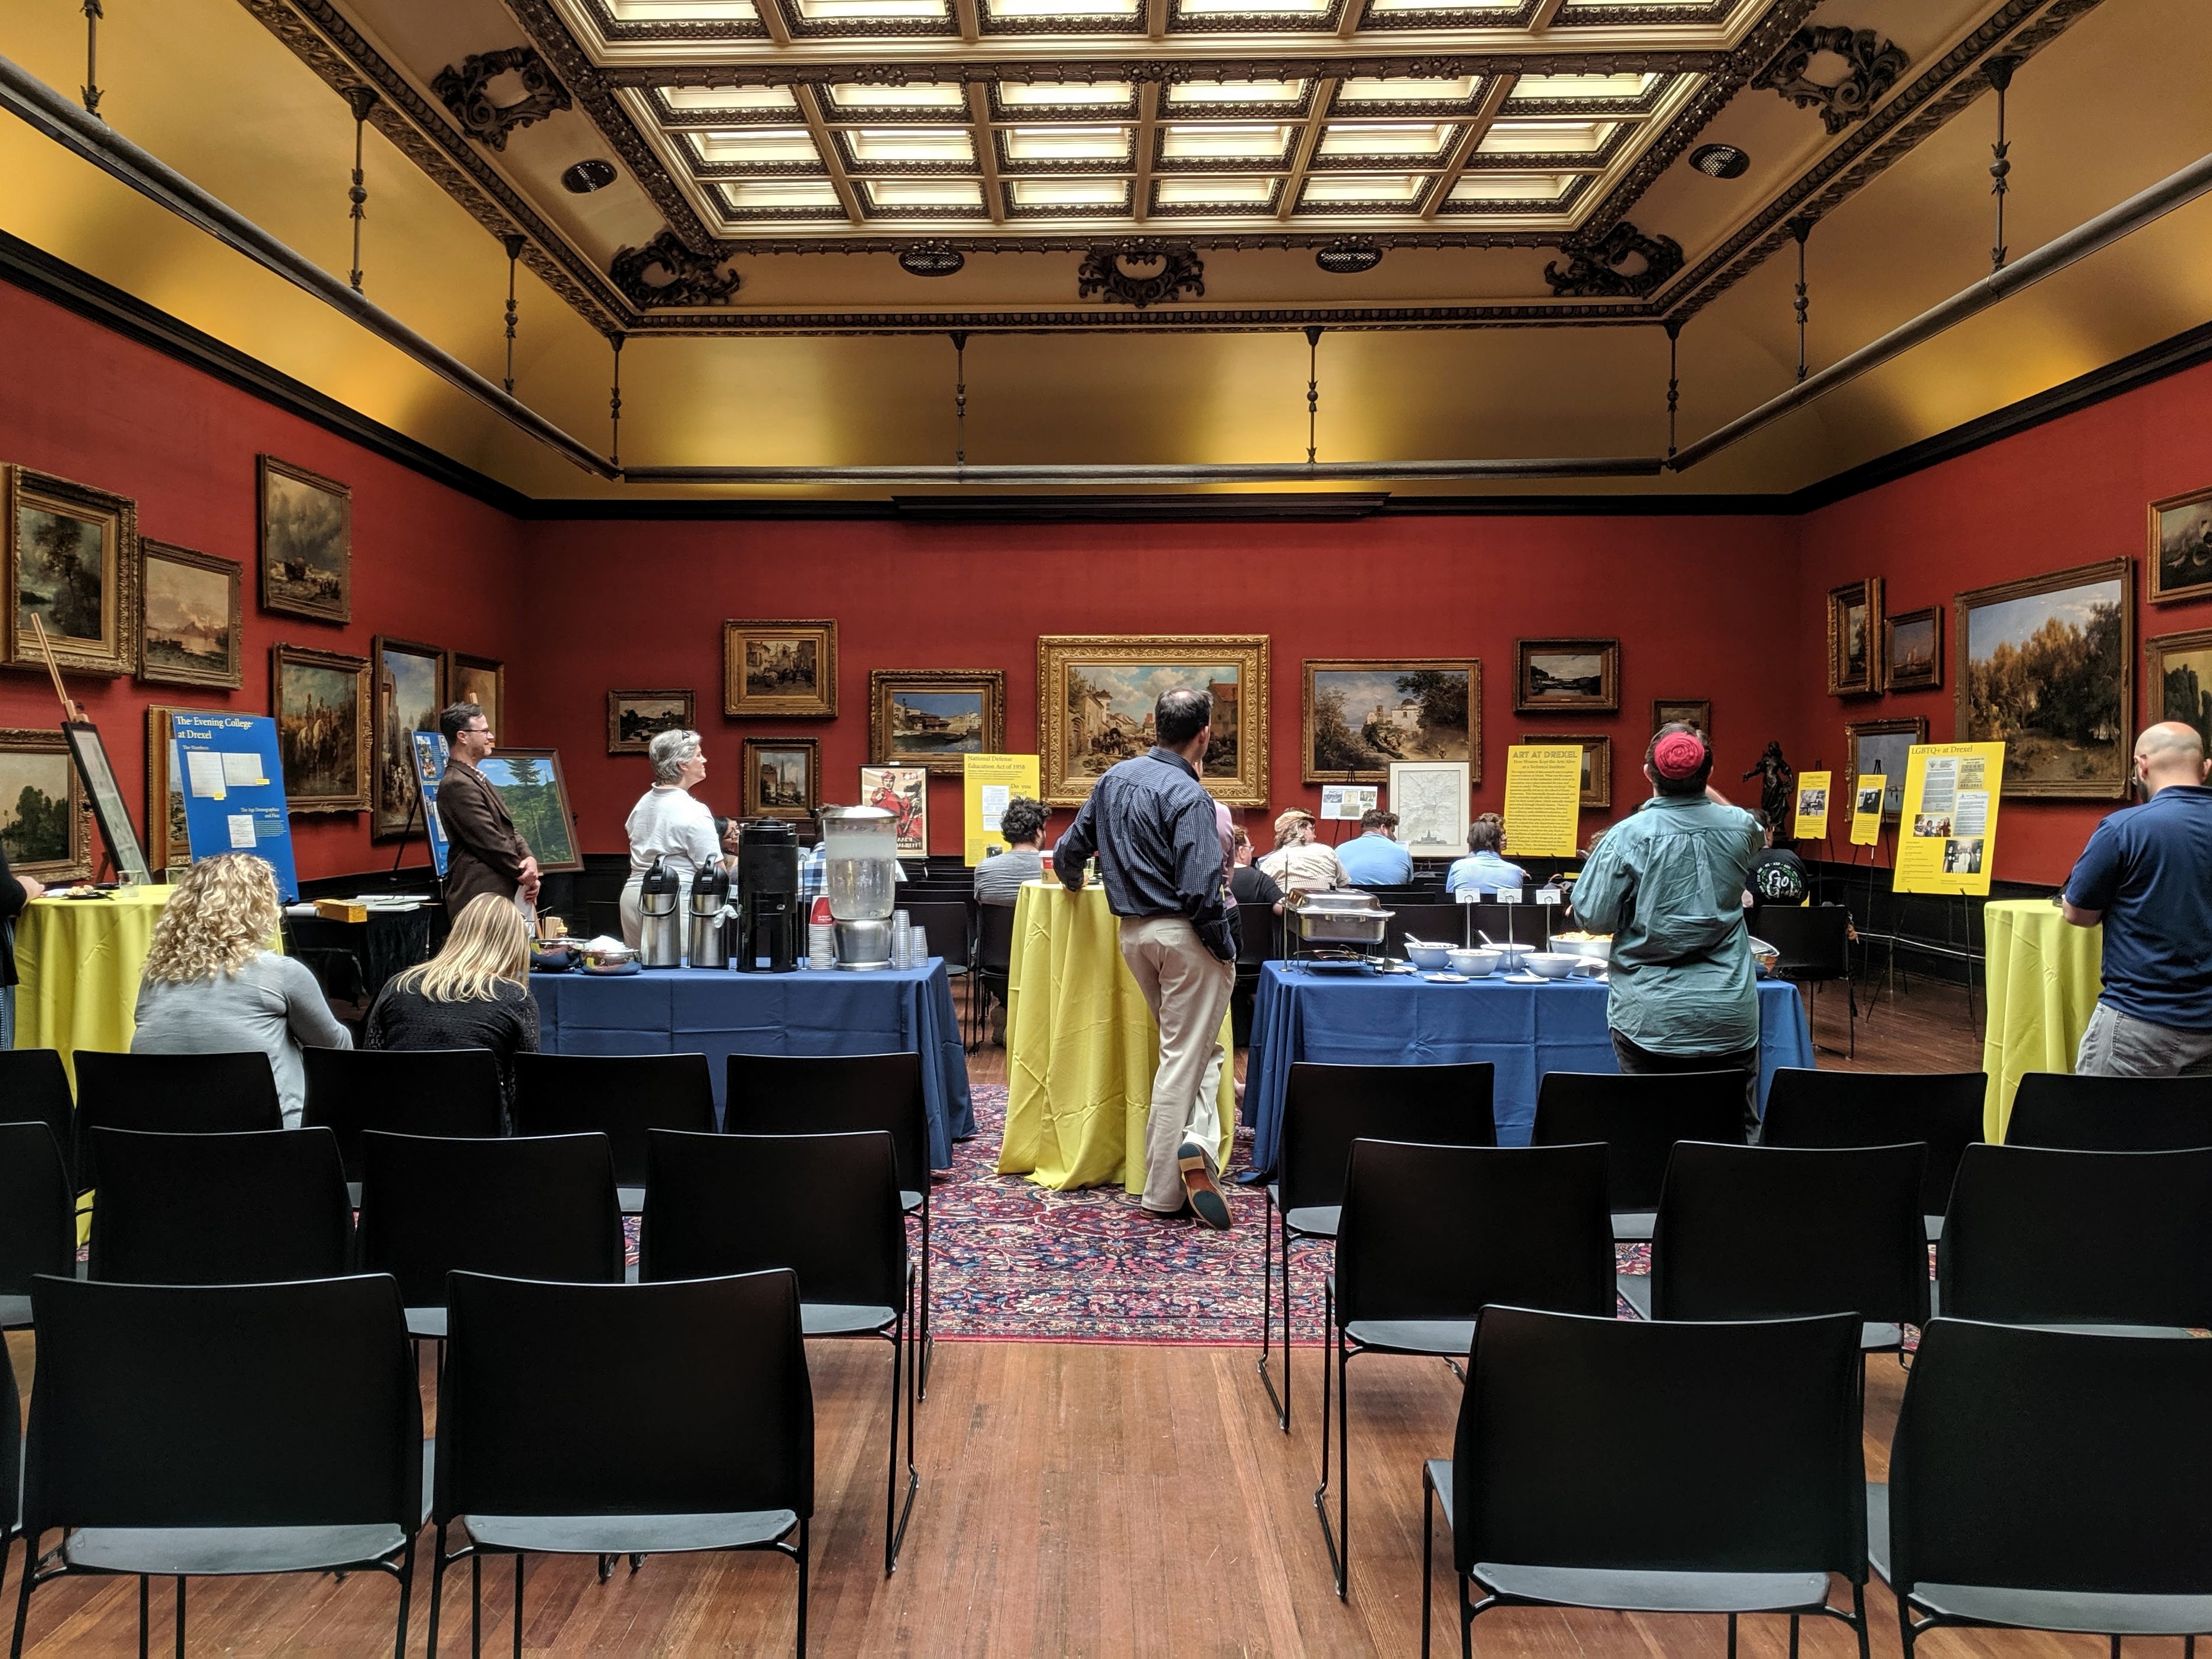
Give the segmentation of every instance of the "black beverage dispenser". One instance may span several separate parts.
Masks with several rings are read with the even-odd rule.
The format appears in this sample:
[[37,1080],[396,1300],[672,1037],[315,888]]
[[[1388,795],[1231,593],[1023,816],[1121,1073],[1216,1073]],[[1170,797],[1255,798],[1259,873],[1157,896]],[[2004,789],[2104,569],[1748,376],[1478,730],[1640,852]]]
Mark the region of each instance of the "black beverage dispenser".
[[796,967],[805,921],[799,896],[799,853],[793,825],[783,820],[763,818],[748,821],[743,826],[738,861],[738,913],[732,967],[740,971],[759,971],[758,957],[768,957],[767,972],[792,972]]

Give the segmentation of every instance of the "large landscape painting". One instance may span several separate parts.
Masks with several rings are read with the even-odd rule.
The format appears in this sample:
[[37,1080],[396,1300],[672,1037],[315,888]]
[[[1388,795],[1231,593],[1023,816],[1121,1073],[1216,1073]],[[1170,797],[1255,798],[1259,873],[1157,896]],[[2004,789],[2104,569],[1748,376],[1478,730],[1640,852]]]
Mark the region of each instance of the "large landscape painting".
[[1212,737],[1200,770],[1201,783],[1222,803],[1231,806],[1267,805],[1267,642],[1265,635],[1231,636],[1041,636],[1039,642],[1040,728],[1043,741],[1042,784],[1048,804],[1079,805],[1098,775],[1120,761],[1144,753],[1155,742],[1154,710],[1158,696],[1181,685],[1208,693],[1212,702]]
[[999,753],[1005,742],[1005,672],[1001,670],[878,670],[870,673],[871,761],[878,765],[918,766],[935,773],[960,773],[965,753]]
[[1382,782],[1391,763],[1407,761],[1468,761],[1475,781],[1480,781],[1481,665],[1471,660],[1413,659],[1410,660],[1309,660],[1304,664],[1303,701],[1304,781]]
[[233,687],[242,685],[240,568],[234,562],[149,540],[143,542],[143,633],[139,678],[149,682]]
[[2007,744],[2003,789],[2009,795],[2115,799],[2126,794],[2133,736],[2130,694],[2132,651],[2130,562],[2120,560],[1959,595],[1954,633],[1961,666],[1957,680],[1959,741],[2002,741]]
[[551,750],[502,749],[476,764],[478,771],[500,794],[518,831],[529,846],[543,872],[581,870],[583,863],[577,851],[573,819],[556,752]]
[[8,659],[22,666],[43,667],[38,636],[40,628],[61,669],[106,676],[129,675],[138,665],[138,559],[135,502],[125,497],[21,467],[4,467],[5,524],[9,544],[0,562],[8,586],[0,618],[4,618]]
[[73,763],[58,730],[0,729],[0,843],[11,870],[44,880],[80,877],[87,873],[87,841],[78,808],[80,786]]

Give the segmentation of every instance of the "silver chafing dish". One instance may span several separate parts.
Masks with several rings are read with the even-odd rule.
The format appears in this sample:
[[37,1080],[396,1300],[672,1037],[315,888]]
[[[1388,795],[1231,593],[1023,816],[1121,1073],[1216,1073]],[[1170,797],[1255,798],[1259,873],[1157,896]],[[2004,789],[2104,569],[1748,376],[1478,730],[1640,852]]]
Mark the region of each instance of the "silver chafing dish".
[[1285,904],[1284,915],[1287,943],[1293,955],[1316,946],[1340,947],[1357,945],[1378,952],[1384,942],[1387,923],[1395,912],[1383,908],[1374,894],[1355,890],[1291,895]]

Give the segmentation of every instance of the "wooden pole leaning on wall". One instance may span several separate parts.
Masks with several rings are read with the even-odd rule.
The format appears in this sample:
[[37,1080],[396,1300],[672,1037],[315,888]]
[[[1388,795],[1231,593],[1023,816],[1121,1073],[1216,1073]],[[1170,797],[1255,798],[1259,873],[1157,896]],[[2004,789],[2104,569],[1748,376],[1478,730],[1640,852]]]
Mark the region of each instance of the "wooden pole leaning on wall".
[[65,723],[88,723],[88,718],[82,706],[68,695],[41,617],[34,611],[31,618],[40,650],[48,668],[55,691],[62,708]]

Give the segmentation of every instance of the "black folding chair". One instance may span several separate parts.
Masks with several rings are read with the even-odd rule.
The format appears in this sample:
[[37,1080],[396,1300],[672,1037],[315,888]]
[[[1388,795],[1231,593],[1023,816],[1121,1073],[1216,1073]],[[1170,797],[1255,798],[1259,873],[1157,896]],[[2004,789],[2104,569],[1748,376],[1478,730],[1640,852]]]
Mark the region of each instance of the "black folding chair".
[[[0,1417],[5,1419],[0,1425],[0,1576],[4,1574],[8,1550],[21,1526],[22,1417],[21,1401],[13,1367],[4,1352],[0,1352]],[[35,1564],[26,1548],[25,1577],[32,1575]]]
[[1609,1199],[1615,1240],[1636,1243],[1650,1237],[1673,1147],[1680,1140],[1744,1145],[1744,1074],[1734,1071],[1636,1075],[1551,1072],[1541,1079],[1531,1144],[1544,1146],[1602,1142],[1608,1147]]
[[40,1562],[43,1534],[64,1529],[49,1565],[22,1575],[12,1652],[21,1652],[33,1589],[66,1574],[137,1574],[141,1653],[145,1652],[150,1578],[174,1577],[178,1651],[184,1650],[187,1577],[306,1572],[387,1571],[399,1584],[394,1656],[404,1659],[416,1533],[423,1523],[424,1445],[419,1392],[398,1296],[390,1279],[371,1276],[286,1284],[185,1286],[103,1284],[43,1275],[36,1283],[38,1347],[22,1505],[29,1562]]
[[[1294,1061],[1286,1081],[1275,1180],[1267,1188],[1269,1210],[1263,1220],[1263,1303],[1259,1371],[1285,1433],[1290,1432],[1291,1403],[1290,1247],[1292,1240],[1336,1238],[1352,1142],[1360,1138],[1443,1146],[1495,1146],[1492,1100],[1494,1066],[1489,1062],[1435,1066],[1338,1065]],[[1278,1229],[1281,1236],[1281,1333],[1285,1377],[1279,1395],[1269,1370],[1276,1279],[1274,1249]]]
[[2145,1078],[2029,1073],[2021,1079],[2004,1133],[2005,1145],[2106,1152],[2149,1152],[2212,1146],[2212,1077]]
[[1920,1200],[1929,1241],[1939,1239],[1960,1158],[1967,1146],[1983,1140],[1987,1073],[1881,1073],[1779,1068],[1772,1077],[1759,1135],[1761,1146],[1808,1148],[1878,1146],[1921,1142],[1926,1149]]
[[362,1270],[391,1273],[398,1283],[411,1336],[443,1341],[447,1331],[447,1275],[458,1270],[562,1282],[619,1283],[625,1278],[625,1247],[607,1141],[602,1134],[479,1139],[398,1135],[372,1130],[362,1133],[363,1185],[358,1227]]
[[931,1328],[932,1181],[927,1106],[919,1054],[906,1053],[817,1056],[730,1054],[726,1061],[724,1132],[733,1134],[780,1135],[884,1131],[892,1136],[902,1213],[920,1218],[921,1298],[915,1367],[919,1398],[925,1399],[934,1348]]
[[76,1154],[72,1165],[80,1194],[98,1185],[89,1134],[96,1127],[163,1133],[243,1133],[283,1129],[282,1107],[268,1055],[259,1051],[193,1054],[119,1054],[80,1049],[74,1055],[78,1087]]
[[1011,956],[1016,906],[999,904],[977,905],[977,938],[975,963],[974,993],[970,1000],[972,1039],[969,1045],[971,1051],[981,1047],[988,1027],[988,1003],[994,998],[1002,1007],[1010,1003]]
[[1975,1145],[1962,1160],[1938,1257],[1939,1311],[1948,1316],[1990,1322],[2069,1328],[2122,1327],[2167,1334],[2212,1326],[2212,1149],[2151,1152],[2094,1152]]
[[1938,1317],[1923,1335],[1896,1425],[1887,1485],[1869,1488],[1870,1563],[1896,1592],[1903,1653],[1910,1659],[1922,1634],[1942,1626],[2012,1627],[2105,1635],[2117,1656],[2125,1636],[2182,1637],[2191,1655],[2197,1633],[2212,1632],[2212,1516],[2203,1498],[2212,1477],[2212,1434],[2203,1404],[2212,1395],[2212,1344],[2010,1327]]
[[29,1121],[0,1123],[0,1329],[28,1328],[33,1322],[32,1283],[37,1274],[72,1275],[76,1270],[76,1240],[73,1195],[69,1188],[60,1151],[46,1123]]
[[1850,920],[1847,907],[1838,905],[1797,906],[1771,904],[1756,907],[1747,920],[1752,934],[1774,946],[1779,955],[1772,971],[1781,977],[1808,987],[1808,998],[1816,999],[1820,984],[1842,981],[1847,993],[1849,1046],[1846,1057],[1856,1058],[1856,996],[1850,957]]
[[711,1070],[703,1053],[606,1057],[519,1053],[514,1058],[514,1126],[517,1135],[536,1136],[598,1132],[609,1137],[623,1212],[635,1213],[642,1207],[647,1131],[656,1128],[714,1133],[715,1127]]
[[1419,1145],[1361,1138],[1351,1145],[1334,1271],[1325,1286],[1325,1324],[1334,1344],[1339,1461],[1337,1525],[1333,1534],[1328,1521],[1330,1379],[1325,1361],[1321,1482],[1314,1498],[1341,1601],[1348,1595],[1348,1361],[1364,1352],[1430,1356],[1456,1362],[1472,1344],[1477,1316],[1486,1304],[1502,1304],[1609,1317],[1614,1313],[1613,1250],[1607,1212],[1606,1151],[1600,1146],[1507,1149]]
[[880,1130],[850,1133],[698,1136],[655,1129],[649,1133],[647,1193],[640,1241],[640,1281],[700,1279],[787,1267],[798,1275],[801,1328],[805,1336],[882,1338],[892,1346],[889,1465],[885,1498],[885,1573],[892,1575],[920,1481],[914,1457],[914,1367],[907,1368],[905,1503],[900,1505],[898,1469],[901,1372],[912,1320],[915,1283],[899,1200],[892,1138]]
[[[433,1520],[437,1527],[427,1652],[437,1655],[445,1567],[465,1556],[471,1563],[471,1653],[481,1648],[481,1565],[486,1553],[512,1553],[514,1563],[514,1652],[522,1653],[524,1556],[527,1553],[620,1556],[701,1552],[775,1551],[797,1565],[797,1653],[805,1654],[809,1524],[814,1499],[814,1423],[795,1277],[785,1269],[733,1277],[635,1285],[555,1285],[456,1272],[449,1281],[449,1353],[441,1386]],[[449,1553],[448,1528],[459,1521],[470,1542]]]
[[1266,962],[1280,958],[1279,919],[1269,906],[1238,905],[1238,950],[1235,961],[1231,1012],[1233,1042],[1238,1047],[1248,1047],[1254,1015],[1257,988]]
[[[1802,1616],[1825,1613],[1853,1628],[1864,1659],[1867,1528],[1858,1321],[1852,1314],[1747,1323],[1643,1322],[1492,1307],[1484,1310],[1469,1356],[1453,1457],[1425,1462],[1421,1652],[1430,1648],[1434,1498],[1451,1528],[1462,1652],[1471,1654],[1473,1619],[1498,1606],[1558,1606],[1726,1616],[1731,1655],[1741,1614],[1787,1613],[1794,1654]],[[1831,1572],[1851,1584],[1850,1612],[1828,1605]]]
[[228,1134],[164,1134],[95,1127],[92,1133],[102,1176],[90,1219],[88,1278],[144,1284],[198,1285],[277,1282],[337,1278],[352,1271],[353,1217],[334,1135],[322,1128]]
[[410,1050],[304,1049],[306,1090],[302,1126],[328,1127],[334,1132],[356,1202],[362,1177],[362,1139],[364,1130],[422,1137],[490,1138],[503,1134],[502,1093],[496,1058],[489,1049]]
[[0,1049],[0,1120],[10,1121],[37,1121],[45,1122],[52,1133],[67,1170],[74,1157],[76,1134],[74,1099],[69,1076],[58,1051],[52,1048]]
[[1863,1322],[1862,1346],[1869,1351],[1901,1351],[1905,1326],[1923,1327],[1929,1317],[1926,1240],[1919,1208],[1923,1156],[1921,1146],[1816,1150],[1683,1142],[1675,1146],[1656,1222],[1649,1279],[1623,1274],[1621,1289],[1644,1317],[1676,1321],[1754,1320],[1854,1310]]

